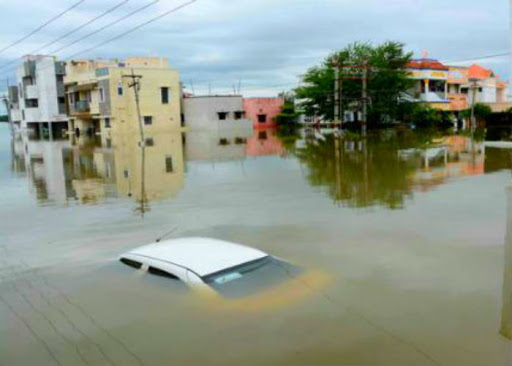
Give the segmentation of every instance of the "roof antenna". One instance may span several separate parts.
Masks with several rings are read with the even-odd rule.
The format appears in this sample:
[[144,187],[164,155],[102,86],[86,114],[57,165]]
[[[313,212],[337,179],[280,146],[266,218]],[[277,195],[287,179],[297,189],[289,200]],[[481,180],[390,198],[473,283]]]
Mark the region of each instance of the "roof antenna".
[[158,243],[164,238],[171,234],[178,229],[177,225],[175,228],[156,239],[155,242]]

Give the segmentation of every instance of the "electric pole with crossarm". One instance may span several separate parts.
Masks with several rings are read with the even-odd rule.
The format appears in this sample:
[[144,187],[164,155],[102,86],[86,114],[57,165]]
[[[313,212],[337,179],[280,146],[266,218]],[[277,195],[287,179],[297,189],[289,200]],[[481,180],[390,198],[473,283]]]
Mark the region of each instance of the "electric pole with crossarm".
[[135,97],[137,117],[139,126],[140,138],[140,146],[143,147],[145,143],[143,127],[141,118],[140,107],[139,93],[140,87],[140,80],[142,77],[142,75],[135,75],[133,68],[130,75],[123,75],[123,78],[127,78],[132,79],[128,86],[131,88],[133,88]]

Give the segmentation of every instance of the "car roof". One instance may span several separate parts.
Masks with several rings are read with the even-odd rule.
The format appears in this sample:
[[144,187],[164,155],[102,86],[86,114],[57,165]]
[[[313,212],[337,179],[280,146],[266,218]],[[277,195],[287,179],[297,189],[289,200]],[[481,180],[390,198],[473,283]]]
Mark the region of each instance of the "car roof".
[[188,269],[203,277],[214,273],[268,256],[269,255],[259,250],[238,244],[220,240],[207,238],[179,238],[151,244],[137,248],[126,254],[141,256],[171,263]]

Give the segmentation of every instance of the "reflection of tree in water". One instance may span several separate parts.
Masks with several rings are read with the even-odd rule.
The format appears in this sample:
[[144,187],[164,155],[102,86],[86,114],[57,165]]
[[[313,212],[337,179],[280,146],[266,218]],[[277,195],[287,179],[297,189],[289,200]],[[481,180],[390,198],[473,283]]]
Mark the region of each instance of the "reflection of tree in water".
[[346,136],[342,138],[327,136],[325,141],[307,143],[304,148],[295,150],[295,155],[308,167],[307,180],[314,186],[327,187],[328,193],[336,202],[352,207],[364,207],[376,205],[381,205],[391,209],[398,209],[403,207],[406,198],[412,197],[413,185],[412,177],[418,166],[417,160],[401,159],[399,150],[414,147],[423,147],[429,142],[428,138],[418,136],[409,132],[388,131],[370,133],[365,140],[356,135]]

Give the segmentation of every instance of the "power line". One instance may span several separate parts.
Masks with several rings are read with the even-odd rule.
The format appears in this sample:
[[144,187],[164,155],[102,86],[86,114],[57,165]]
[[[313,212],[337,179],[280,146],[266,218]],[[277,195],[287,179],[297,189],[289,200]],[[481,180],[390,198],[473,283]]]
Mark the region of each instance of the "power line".
[[54,44],[67,37],[73,34],[91,24],[95,22],[121,7],[131,0],[123,0],[121,2],[109,9],[81,25],[73,30],[67,33],[53,41],[49,43],[48,43],[36,50],[31,52],[31,53],[35,53]]
[[[198,0],[191,0],[161,14],[160,15],[142,23],[122,33],[96,45],[85,50],[80,51],[72,55],[65,58],[64,60],[68,60],[83,53],[91,51],[104,45],[119,39],[145,26],[158,20],[191,4]],[[157,0],[147,5],[152,5],[160,0]]]
[[[85,35],[53,51],[49,54],[54,54],[70,47],[81,41],[101,32],[106,29],[125,20],[138,13],[154,5],[161,0],[155,0],[143,6],[138,8],[131,12],[119,18],[112,22],[105,25],[104,26]],[[4,70],[3,73],[15,70],[17,66]],[[68,57],[69,59],[75,55]],[[16,63],[16,59],[15,61],[12,63]]]
[[59,14],[55,16],[25,36],[21,38],[0,50],[0,53],[3,53],[5,51],[22,42],[33,35],[41,30],[50,24],[63,16],[67,13],[81,4],[86,0],[81,0],[76,3]]
[[163,13],[160,15],[142,23],[122,33],[96,45],[92,47],[74,54],[67,58],[72,58],[76,56],[93,50],[111,42],[119,39],[139,29],[160,19],[168,15],[188,6],[197,1],[198,0],[191,0]]
[[52,55],[63,50],[77,43],[103,31],[104,30],[127,19],[136,14],[159,2],[161,0],[155,0],[143,6],[138,8],[131,12],[123,16],[112,22],[107,24],[102,27],[83,36],[51,52]]
[[[29,54],[35,54],[40,51],[52,45],[73,34],[91,24],[102,18],[132,0],[123,0],[118,4],[102,13],[70,31],[66,33],[58,38],[38,48],[29,52]],[[17,60],[13,60],[4,64],[0,66],[0,70],[17,62]]]
[[467,62],[472,61],[489,59],[508,56],[510,55],[510,52],[505,52],[507,53],[503,53],[488,55],[479,57],[462,59],[446,61],[442,61],[445,63],[452,63]]

